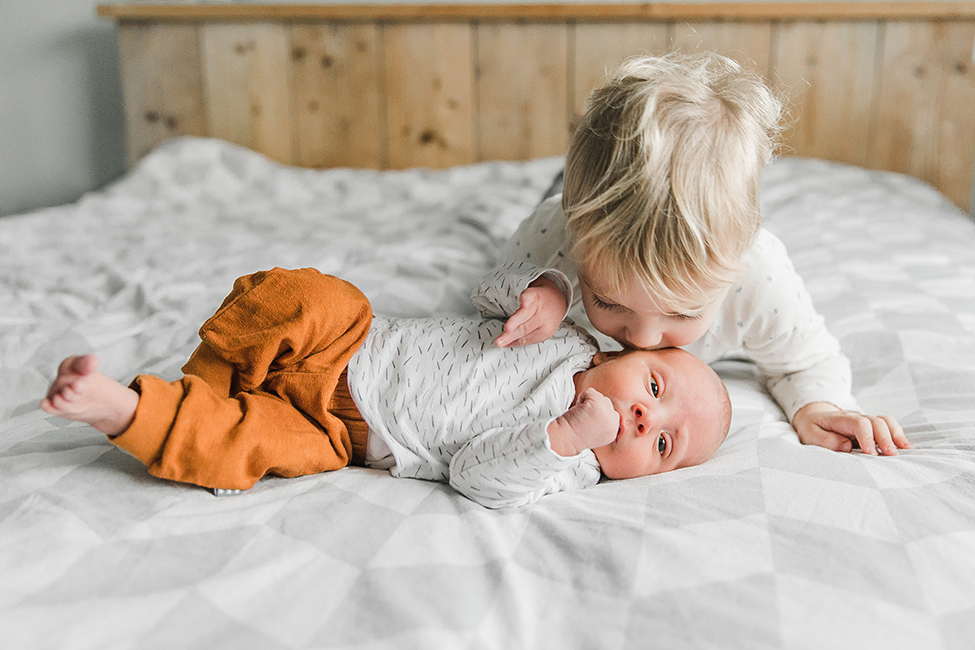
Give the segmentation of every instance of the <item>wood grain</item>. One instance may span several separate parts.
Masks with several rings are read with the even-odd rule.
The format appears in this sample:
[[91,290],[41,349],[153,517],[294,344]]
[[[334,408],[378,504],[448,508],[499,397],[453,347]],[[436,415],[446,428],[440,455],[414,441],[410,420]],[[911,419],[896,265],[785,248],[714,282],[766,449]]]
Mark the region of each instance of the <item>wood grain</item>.
[[878,135],[869,160],[870,166],[911,174],[934,185],[960,206],[968,207],[972,190],[972,176],[975,169],[975,80],[975,22],[965,21],[960,23],[937,22],[926,23],[898,22],[887,24],[884,40],[878,116]]
[[289,36],[287,28],[279,24],[208,24],[201,27],[204,62],[204,79],[209,134],[259,151],[277,161],[290,164],[295,161],[295,137]]
[[291,37],[291,61],[294,69],[295,109],[299,137],[297,141],[297,164],[309,167],[327,167],[346,166],[366,168],[384,168],[388,164],[386,146],[386,123],[383,112],[379,28],[376,24],[340,23],[327,25],[301,24],[293,26]]
[[767,78],[769,77],[772,25],[768,22],[713,21],[715,22],[684,22],[675,24],[673,30],[671,48],[686,52],[715,51],[723,53],[744,66],[755,70]]
[[474,71],[472,48],[472,27],[463,23],[409,24],[394,24],[383,27],[385,72],[387,105],[386,110],[389,138],[389,165],[394,168],[421,166],[438,168],[475,162]]
[[889,2],[846,2],[662,3],[636,3],[448,4],[304,4],[217,3],[173,2],[101,4],[97,10],[99,16],[128,21],[168,21],[369,20],[399,21],[452,20],[634,20],[768,19],[773,20],[798,19],[942,19],[975,18],[975,5],[969,1],[944,1],[912,2],[908,0]]
[[477,46],[478,58],[477,75],[479,158],[486,160],[519,160],[558,155],[565,152],[569,137],[568,78],[566,63],[568,56],[568,28],[565,24],[487,23],[477,25]]
[[793,123],[786,135],[785,152],[912,174],[933,184],[963,208],[970,208],[975,164],[974,2],[588,5],[300,5],[174,2],[169,3],[101,5],[99,13],[118,19],[131,162],[173,134],[220,136],[285,162],[318,167],[344,166],[381,168],[440,167],[496,159],[521,159],[565,153],[571,126],[595,84],[626,57],[642,53],[715,49],[759,70],[785,93],[792,105]]
[[572,105],[574,115],[580,115],[584,112],[587,100],[593,88],[610,72],[628,57],[644,54],[663,54],[669,49],[670,27],[667,23],[589,23],[576,24],[572,63],[573,94]]
[[182,135],[204,136],[208,133],[201,71],[198,27],[191,25],[158,25],[141,24],[121,26],[118,33],[120,51],[125,54],[120,58],[128,138],[128,161],[131,166],[156,146],[170,138]]
[[863,165],[867,164],[870,145],[876,126],[876,97],[875,70],[880,24],[872,22],[793,22],[778,25],[775,54],[775,82],[792,103],[792,127],[784,134],[791,153]]

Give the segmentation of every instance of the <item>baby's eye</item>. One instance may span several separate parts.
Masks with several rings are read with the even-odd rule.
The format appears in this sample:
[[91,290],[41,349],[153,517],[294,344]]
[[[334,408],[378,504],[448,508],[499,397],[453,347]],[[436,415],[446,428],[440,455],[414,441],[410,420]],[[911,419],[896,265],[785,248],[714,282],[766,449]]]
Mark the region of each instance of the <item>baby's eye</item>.
[[654,398],[658,397],[659,389],[656,381],[651,378],[650,383],[650,390]]
[[665,452],[667,447],[667,443],[666,439],[662,433],[658,439],[658,451],[662,456]]

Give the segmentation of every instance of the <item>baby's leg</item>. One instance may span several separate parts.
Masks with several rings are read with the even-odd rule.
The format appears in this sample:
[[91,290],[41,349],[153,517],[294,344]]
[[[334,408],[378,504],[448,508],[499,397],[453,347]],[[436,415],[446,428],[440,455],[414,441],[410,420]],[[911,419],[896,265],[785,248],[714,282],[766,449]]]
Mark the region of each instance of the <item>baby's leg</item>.
[[99,360],[93,355],[67,357],[60,365],[56,378],[49,389],[47,397],[40,401],[40,406],[45,412],[67,419],[86,423],[105,434],[113,437],[125,431],[133,421],[139,400],[138,393],[97,371]]

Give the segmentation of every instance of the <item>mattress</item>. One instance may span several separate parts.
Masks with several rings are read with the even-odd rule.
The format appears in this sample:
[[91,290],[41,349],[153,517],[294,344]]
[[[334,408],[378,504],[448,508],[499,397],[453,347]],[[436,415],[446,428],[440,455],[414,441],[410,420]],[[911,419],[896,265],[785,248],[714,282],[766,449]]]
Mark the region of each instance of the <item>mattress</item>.
[[498,512],[482,508],[439,483],[393,478],[384,471],[355,468],[295,479],[265,478],[245,494],[219,498],[201,488],[158,480],[92,428],[46,415],[36,407],[63,356],[91,351],[101,356],[103,371],[124,382],[143,372],[174,379],[198,340],[197,327],[215,310],[237,276],[265,268],[313,266],[358,284],[382,316],[475,314],[467,295],[479,276],[493,265],[500,245],[539,201],[563,163],[557,158],[427,171],[310,170],[287,167],[218,140],[182,137],[156,149],[120,180],[71,204],[0,220],[0,634],[10,648],[886,648],[968,648],[975,638],[975,232],[972,221],[931,188],[912,178],[810,159],[780,158],[767,170],[763,184],[764,223],[785,242],[817,305],[853,363],[855,396],[866,411],[895,415],[916,447],[891,458],[802,446],[750,366],[733,360],[716,365],[733,399],[732,433],[714,458],[701,466],[544,497],[538,504]]

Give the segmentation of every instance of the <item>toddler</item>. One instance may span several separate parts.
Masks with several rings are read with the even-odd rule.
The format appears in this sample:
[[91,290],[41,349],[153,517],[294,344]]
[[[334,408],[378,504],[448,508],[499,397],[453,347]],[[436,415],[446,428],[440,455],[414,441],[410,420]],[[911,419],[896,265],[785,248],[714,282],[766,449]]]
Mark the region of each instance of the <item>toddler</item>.
[[698,464],[712,456],[728,432],[732,408],[723,383],[705,363],[680,349],[599,353],[590,336],[567,324],[532,348],[500,349],[493,344],[529,283],[542,276],[569,292],[568,279],[557,271],[543,272],[527,264],[517,263],[498,270],[474,299],[484,318],[373,319],[368,301],[352,284],[312,269],[267,271],[240,278],[216,314],[201,327],[201,343],[183,368],[184,378],[173,382],[142,374],[127,387],[97,371],[98,359],[91,355],[66,358],[41,406],[46,412],[90,424],[146,464],[154,476],[222,490],[246,489],[266,474],[296,476],[338,469],[350,463],[389,470],[394,476],[444,481],[474,501],[491,508],[525,505],[546,494],[594,485],[600,478],[632,478]]
[[782,104],[761,79],[723,56],[707,53],[692,55],[645,56],[628,60],[595,90],[567,151],[563,192],[544,201],[504,247],[502,261],[522,260],[562,270],[571,280],[574,293],[540,277],[521,295],[520,306],[496,341],[499,347],[522,346],[547,339],[561,323],[568,302],[570,318],[595,334],[603,349],[683,347],[708,363],[727,357],[753,361],[802,442],[850,452],[855,442],[865,453],[893,455],[912,446],[894,418],[863,415],[852,397],[850,364],[815,308],[781,241],[761,227],[759,198],[762,169],[771,161],[781,123]]

